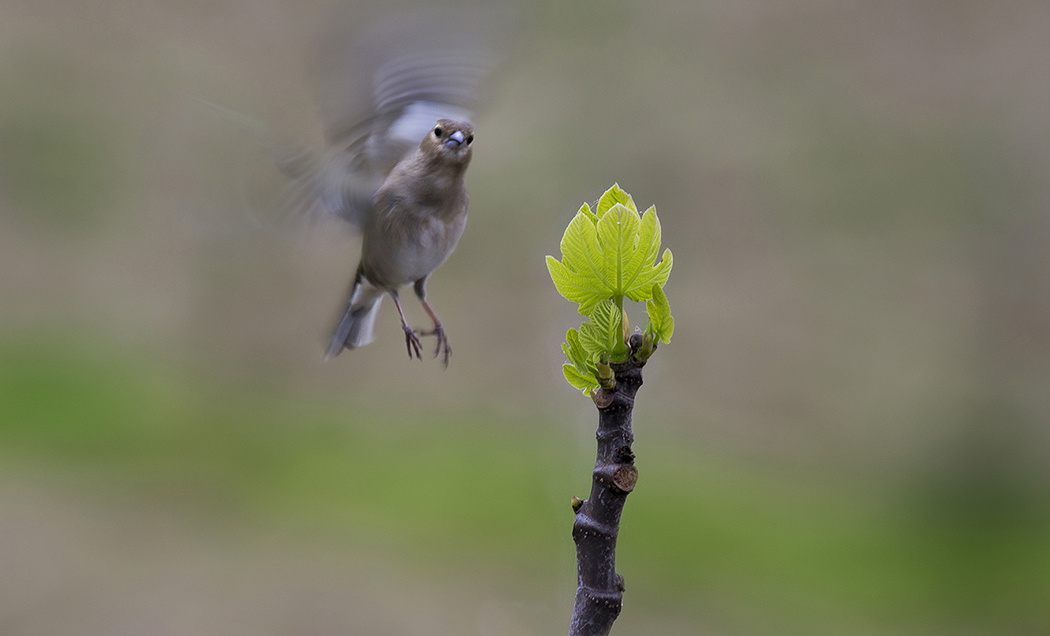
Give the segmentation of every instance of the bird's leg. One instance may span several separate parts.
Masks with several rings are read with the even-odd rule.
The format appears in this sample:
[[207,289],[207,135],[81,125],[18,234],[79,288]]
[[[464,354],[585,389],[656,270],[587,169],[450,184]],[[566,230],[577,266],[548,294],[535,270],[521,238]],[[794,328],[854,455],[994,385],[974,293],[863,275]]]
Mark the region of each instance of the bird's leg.
[[443,363],[447,367],[452,351],[446,334],[436,314],[425,299],[420,299],[423,307],[431,318],[434,324],[433,330],[421,332],[421,335],[425,336],[436,335],[437,341],[434,356],[437,357],[439,353],[443,353]]
[[434,328],[429,331],[421,332],[420,335],[427,336],[434,335],[437,340],[434,355],[436,357],[443,352],[443,364],[447,368],[450,356],[452,352],[447,336],[438,317],[426,300],[425,285],[425,278],[415,283],[415,291],[423,307],[433,322]]
[[402,326],[406,339],[406,345],[410,359],[414,357],[421,360],[421,343],[418,336],[409,325],[406,319],[399,301],[398,295],[396,291],[391,291],[390,293],[399,314]]

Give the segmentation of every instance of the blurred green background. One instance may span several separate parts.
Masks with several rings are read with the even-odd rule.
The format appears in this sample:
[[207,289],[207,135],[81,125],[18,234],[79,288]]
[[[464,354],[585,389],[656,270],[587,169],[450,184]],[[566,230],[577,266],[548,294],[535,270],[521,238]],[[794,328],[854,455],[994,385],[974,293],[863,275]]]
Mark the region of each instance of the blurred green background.
[[[1050,20],[1050,4],[922,1],[769,3],[732,1],[538,2],[519,7],[517,28],[478,117],[470,223],[459,248],[428,286],[456,351],[450,366],[407,361],[391,306],[382,310],[377,343],[323,364],[320,354],[357,260],[357,241],[337,226],[289,231],[257,221],[281,193],[281,181],[252,141],[195,101],[210,100],[268,122],[285,138],[321,145],[311,68],[335,6],[290,0],[166,2],[11,0],[0,5],[0,634],[563,634],[576,585],[569,496],[587,493],[593,458],[594,407],[561,378],[559,342],[580,317],[554,290],[543,265],[575,210],[616,181],[642,206],[657,205],[676,262],[667,290],[676,319],[675,339],[650,362],[634,417],[640,481],[622,520],[618,566],[628,586],[617,634],[1050,634]],[[353,19],[376,16],[386,2],[352,5]]]

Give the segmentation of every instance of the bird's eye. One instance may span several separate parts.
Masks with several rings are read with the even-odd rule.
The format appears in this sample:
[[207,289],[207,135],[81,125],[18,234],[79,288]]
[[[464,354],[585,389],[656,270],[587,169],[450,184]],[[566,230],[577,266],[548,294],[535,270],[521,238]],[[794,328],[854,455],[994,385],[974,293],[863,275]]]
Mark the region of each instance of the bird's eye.
[[466,139],[467,144],[471,144],[475,136],[471,135]]
[[433,130],[435,137],[439,138],[441,137],[443,132],[441,128],[438,127]]

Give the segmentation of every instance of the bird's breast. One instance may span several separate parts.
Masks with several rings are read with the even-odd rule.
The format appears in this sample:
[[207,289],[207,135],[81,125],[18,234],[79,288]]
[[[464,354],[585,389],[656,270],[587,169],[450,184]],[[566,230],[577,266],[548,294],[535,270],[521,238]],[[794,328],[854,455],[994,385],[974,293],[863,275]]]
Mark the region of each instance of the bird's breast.
[[369,279],[387,288],[396,288],[427,277],[445,261],[454,249],[465,227],[467,213],[449,215],[430,210],[423,214],[418,213],[423,209],[418,207],[412,212],[396,210],[370,233],[367,233],[362,255],[362,264]]

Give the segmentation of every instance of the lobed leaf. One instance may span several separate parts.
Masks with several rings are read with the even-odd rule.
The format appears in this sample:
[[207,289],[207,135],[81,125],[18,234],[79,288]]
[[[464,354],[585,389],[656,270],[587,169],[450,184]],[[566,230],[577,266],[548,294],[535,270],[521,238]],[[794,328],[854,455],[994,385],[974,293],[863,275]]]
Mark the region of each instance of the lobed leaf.
[[624,296],[624,283],[626,279],[637,277],[637,271],[633,272],[626,271],[626,267],[632,260],[637,249],[640,220],[638,214],[618,202],[610,208],[597,224],[597,232],[602,251],[605,283],[612,297]]
[[576,366],[579,371],[584,372],[592,371],[593,363],[590,364],[589,355],[580,342],[579,332],[571,327],[566,334],[566,343],[563,343],[563,350],[566,354],[566,357]]
[[642,301],[651,298],[652,285],[665,286],[673,264],[672,254],[669,249],[665,249],[661,261],[656,265],[645,268],[633,282],[630,288],[625,290],[625,296],[635,301]]
[[587,316],[595,305],[603,299],[609,297],[611,293],[607,278],[602,246],[599,240],[597,226],[592,220],[593,216],[585,204],[567,227],[561,242],[562,259],[560,263],[552,257],[547,256],[547,264],[558,291],[569,300],[580,304],[579,312]]
[[615,182],[601,197],[598,202],[596,208],[596,215],[599,219],[603,217],[606,212],[618,203],[637,213],[637,208],[631,196],[620,188]]
[[585,281],[577,274],[551,256],[546,256],[546,262],[552,279],[561,295],[572,302],[580,303],[582,308],[584,304],[591,306],[602,299],[585,285]]
[[587,219],[591,221],[595,224],[599,221],[599,217],[593,212],[591,210],[588,204],[584,202],[581,207],[577,214],[580,215],[580,214],[584,215]]
[[674,331],[674,319],[670,312],[670,307],[663,289],[658,285],[654,285],[652,289],[652,298],[645,303],[649,320],[647,330],[662,342],[669,343]]
[[643,217],[621,204],[614,204],[596,224],[585,205],[569,225],[562,238],[562,261],[547,256],[548,269],[560,294],[569,300],[580,304],[579,310],[582,315],[589,315],[601,300],[626,296],[632,300],[643,301],[651,297],[652,284],[665,284],[673,263],[671,252],[665,249],[661,262],[653,264],[660,245],[660,226],[654,208],[650,208]]
[[636,248],[625,268],[628,273],[625,278],[624,287],[625,295],[636,295],[638,286],[651,287],[639,284],[639,277],[648,273],[652,267],[658,253],[661,241],[661,230],[655,207],[651,206],[642,217],[639,226]]
[[566,229],[561,242],[562,260],[547,255],[546,262],[551,276],[560,294],[579,305],[579,312],[588,317],[578,329],[569,329],[562,347],[569,362],[562,367],[567,380],[575,387],[587,392],[600,386],[600,368],[607,368],[608,362],[625,360],[630,353],[627,344],[630,327],[627,315],[622,308],[622,299],[645,301],[649,317],[645,341],[651,346],[655,338],[668,343],[674,331],[674,321],[663,289],[673,265],[672,252],[666,248],[658,261],[662,239],[660,223],[654,205],[640,215],[631,196],[614,184],[593,206],[583,204]]
[[603,360],[621,360],[626,356],[627,350],[625,339],[623,335],[623,312],[609,300],[605,300],[597,305],[588,320],[581,324],[579,334],[579,343],[588,354],[594,355]]
[[563,365],[563,373],[567,381],[574,387],[581,390],[585,393],[589,393],[593,390],[597,390],[600,385],[595,377],[581,372],[574,366],[567,363]]

